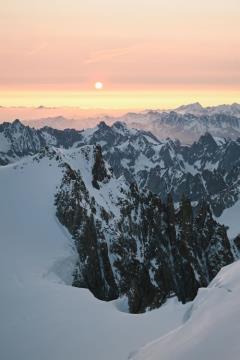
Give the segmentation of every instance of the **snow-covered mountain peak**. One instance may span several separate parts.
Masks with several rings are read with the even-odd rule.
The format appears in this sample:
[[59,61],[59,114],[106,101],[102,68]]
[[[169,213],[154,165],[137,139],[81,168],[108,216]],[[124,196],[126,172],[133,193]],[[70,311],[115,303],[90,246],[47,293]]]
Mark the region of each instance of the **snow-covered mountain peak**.
[[19,119],[15,119],[12,123],[12,126],[19,129],[19,128],[23,128],[24,126],[24,125]]
[[103,208],[110,214],[114,212],[115,216],[119,215],[118,203],[125,193],[127,193],[128,187],[126,181],[123,177],[116,179],[112,172],[112,170],[103,158],[102,153],[101,145],[85,145],[80,147],[71,149],[65,149],[48,146],[42,148],[40,152],[29,160],[27,161],[40,162],[47,162],[50,167],[57,167],[61,170],[62,176],[67,174],[66,184],[74,179],[78,182],[81,183],[88,199],[92,199],[99,208],[99,209]]
[[184,114],[183,115],[188,113],[190,114],[199,115],[204,115],[223,114],[233,116],[240,116],[240,104],[236,103],[230,104],[225,104],[214,106],[203,107],[199,102],[194,103],[186,105],[182,105],[174,110],[178,113]]
[[[127,125],[126,122],[121,121],[117,121],[112,125],[112,129],[117,132],[123,135],[130,130]],[[132,131],[134,131],[133,128]]]
[[183,114],[186,113],[199,114],[203,112],[204,110],[203,106],[198,102],[190,104],[186,105],[183,105],[175,109],[175,111]]
[[109,129],[109,127],[106,123],[105,121],[100,121],[100,122],[97,126],[97,128],[101,130],[105,130]]
[[[39,161],[45,158],[51,160],[56,161],[63,166],[67,163],[74,170],[88,176],[88,181],[90,175],[92,176],[94,166],[96,166],[96,161],[103,167],[107,177],[112,177],[113,175],[111,170],[108,164],[104,160],[102,156],[102,151],[100,145],[82,145],[84,146],[68,149],[58,148],[54,146],[46,146],[41,149],[33,158],[34,161]],[[100,171],[99,167],[96,168],[97,172],[101,172]]]

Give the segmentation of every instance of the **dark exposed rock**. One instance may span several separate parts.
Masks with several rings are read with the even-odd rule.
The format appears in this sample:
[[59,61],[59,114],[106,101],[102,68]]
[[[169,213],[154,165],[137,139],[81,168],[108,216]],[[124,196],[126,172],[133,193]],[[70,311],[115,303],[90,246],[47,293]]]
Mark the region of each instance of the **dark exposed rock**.
[[[60,222],[66,226],[75,239],[76,246],[79,256],[79,271],[75,274],[74,285],[89,288],[98,299],[111,300],[118,297],[118,291],[114,279],[108,255],[108,248],[103,238],[101,240],[99,225],[94,216],[95,211],[94,204],[94,199],[91,199],[84,183],[79,174],[66,165],[66,170],[61,187],[55,198],[55,202],[57,206],[57,216]],[[68,191],[64,191],[67,186]],[[84,204],[88,204],[89,208]]]
[[237,249],[240,253],[240,235],[239,235],[234,239],[234,243],[237,248]]
[[[165,302],[167,298],[176,295],[180,301],[185,302],[191,300],[195,297],[199,287],[206,286],[221,268],[234,260],[224,226],[220,225],[213,219],[210,208],[205,202],[199,206],[198,214],[194,214],[189,198],[182,197],[179,209],[175,211],[172,196],[169,194],[165,203],[159,197],[150,192],[142,192],[135,183],[131,184],[127,192],[123,192],[118,204],[120,214],[117,218],[108,210],[100,205],[92,198],[83,181],[80,173],[73,170],[67,165],[61,186],[56,195],[56,201],[57,215],[61,223],[65,225],[73,236],[79,256],[79,260],[74,277],[73,285],[90,289],[95,296],[103,300],[112,300],[124,295],[128,298],[129,312],[137,313],[158,307]],[[103,181],[108,174],[98,146],[94,152],[94,160],[98,159],[93,166],[100,170],[96,172],[96,181]]]
[[97,189],[100,189],[99,184],[99,182],[106,181],[109,179],[109,175],[105,166],[105,163],[102,156],[102,150],[100,145],[96,145],[94,153],[94,163],[92,171],[92,175],[93,177],[92,182],[93,186]]

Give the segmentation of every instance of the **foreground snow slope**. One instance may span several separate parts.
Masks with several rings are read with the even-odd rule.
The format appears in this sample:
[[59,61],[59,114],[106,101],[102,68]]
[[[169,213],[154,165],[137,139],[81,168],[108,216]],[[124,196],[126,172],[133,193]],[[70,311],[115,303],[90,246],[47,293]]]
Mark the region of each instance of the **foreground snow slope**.
[[206,359],[228,360],[238,360],[240,357],[240,344],[239,340],[240,324],[240,261],[237,262],[222,269],[218,275],[206,289],[200,289],[197,297],[188,311],[185,316],[185,323],[173,331],[141,349],[136,355],[131,358],[133,360],[198,360]]
[[179,326],[182,322],[184,314],[190,305],[183,306],[173,299],[160,309],[141,315],[132,315],[116,310],[122,305],[116,302],[106,303],[96,300],[87,290],[74,288],[65,284],[71,284],[71,276],[75,259],[74,247],[70,236],[56,220],[54,204],[54,194],[62,176],[62,170],[55,161],[44,157],[39,163],[29,158],[16,164],[0,168],[0,281],[1,285],[0,306],[0,358],[6,360],[96,360],[125,360],[132,351]]

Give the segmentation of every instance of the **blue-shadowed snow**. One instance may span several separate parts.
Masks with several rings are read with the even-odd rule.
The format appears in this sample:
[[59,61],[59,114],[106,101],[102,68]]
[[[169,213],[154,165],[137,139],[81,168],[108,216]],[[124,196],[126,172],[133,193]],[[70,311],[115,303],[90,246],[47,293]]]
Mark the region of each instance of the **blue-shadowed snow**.
[[163,336],[139,350],[135,355],[131,356],[132,360],[211,360],[215,359],[220,360],[238,360],[240,352],[240,344],[239,340],[240,324],[240,261],[237,262],[222,269],[216,277],[206,289],[200,289],[196,298],[193,302],[191,308],[185,313],[185,323],[181,325],[174,330]]
[[[73,242],[66,230],[59,224],[55,216],[54,197],[61,180],[63,170],[54,159],[43,157],[39,162],[30,158],[22,160],[17,164],[0,167],[0,281],[1,285],[0,308],[0,358],[6,360],[96,360],[126,360],[128,356],[146,343],[172,330],[181,324],[189,305],[184,306],[173,299],[159,309],[142,315],[132,315],[125,313],[126,307],[124,299],[109,303],[96,300],[88,290],[74,288],[70,286],[76,255]],[[74,154],[62,152],[62,156],[66,159],[71,157],[71,165],[82,172],[83,178],[88,179],[88,166],[83,156],[76,158]],[[105,191],[101,200],[105,207],[107,199],[107,187],[112,185],[106,184]]]
[[237,201],[232,207],[225,209],[222,215],[218,218],[217,217],[218,222],[219,222],[229,227],[228,231],[227,232],[230,239],[231,239],[237,236],[240,232],[240,201]]

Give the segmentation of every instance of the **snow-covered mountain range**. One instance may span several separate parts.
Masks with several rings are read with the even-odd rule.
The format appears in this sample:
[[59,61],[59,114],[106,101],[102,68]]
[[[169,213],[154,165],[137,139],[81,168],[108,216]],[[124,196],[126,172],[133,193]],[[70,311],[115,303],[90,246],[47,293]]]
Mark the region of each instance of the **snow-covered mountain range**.
[[222,138],[228,138],[235,139],[240,136],[240,104],[234,103],[231,105],[223,105],[208,107],[204,107],[199,103],[192,103],[194,104],[184,105],[172,110],[148,110],[141,113],[130,113],[123,116],[118,119],[119,121],[123,121],[134,127],[150,131],[156,135],[159,139],[172,138],[178,139],[184,143],[189,144],[198,140],[200,136],[207,132],[211,133],[214,136]]
[[217,114],[221,114],[230,115],[238,117],[240,117],[240,104],[236,103],[230,104],[225,104],[214,106],[204,107],[199,103],[197,102],[195,103],[181,106],[177,108],[176,109],[177,112],[182,113],[189,113],[197,115],[204,115],[209,114],[207,115]]
[[161,141],[151,133],[127,127],[124,123],[116,122],[111,127],[102,122],[95,128],[79,131],[73,129],[59,130],[46,127],[37,130],[24,125],[18,120],[12,123],[3,123],[0,127],[0,161],[2,165],[16,161],[24,156],[36,154],[43,146],[51,146],[68,149],[97,144],[101,145],[104,158],[112,168],[116,177],[124,176],[128,183],[136,182],[140,189],[148,189],[166,201],[167,193],[172,193],[175,204],[179,202],[183,194],[197,203],[205,199],[210,205],[215,216],[220,216],[225,209],[229,208],[238,202],[240,195],[240,140],[227,139],[223,140],[212,136],[208,133],[202,135],[198,141],[189,146],[183,145],[178,141],[169,139]]
[[[142,112],[131,112],[117,117],[113,116],[100,115],[96,117],[86,118],[85,120],[76,118],[69,118],[62,116],[50,117],[32,120],[25,123],[38,128],[46,126],[54,127],[59,129],[70,128],[82,129],[87,122],[91,128],[101,121],[103,121],[110,125],[117,121],[125,122],[131,127],[142,129],[153,132],[158,138],[162,140],[168,137],[178,139],[184,143],[189,144],[198,140],[200,136],[207,132],[215,136],[222,138],[228,138],[237,139],[240,135],[240,105],[236,103],[229,105],[223,105],[208,107],[204,107],[198,103],[184,105],[175,109],[165,110],[146,110]],[[61,115],[61,108],[59,112]]]
[[[149,132],[133,129],[120,122],[109,126],[102,122],[95,128],[82,131],[70,130],[62,131],[46,127],[38,130],[25,126],[18,120],[11,124],[5,123],[0,126],[0,154],[1,158],[0,177],[0,226],[1,232],[0,271],[3,295],[0,301],[4,330],[0,342],[4,359],[23,358],[30,359],[37,352],[37,359],[53,357],[63,359],[71,353],[74,360],[80,355],[85,359],[110,359],[113,353],[99,343],[101,354],[92,352],[89,334],[82,339],[78,332],[84,333],[84,323],[89,321],[94,326],[95,317],[104,322],[104,318],[94,313],[99,311],[120,323],[120,331],[125,333],[124,316],[116,315],[110,306],[102,306],[81,290],[75,292],[62,284],[90,290],[97,299],[110,301],[121,311],[139,313],[162,306],[157,314],[167,321],[158,328],[154,322],[154,337],[163,335],[180,325],[189,330],[187,323],[195,320],[194,311],[203,287],[207,286],[217,274],[221,268],[238,258],[238,237],[235,242],[229,240],[225,226],[215,217],[221,214],[221,222],[225,222],[225,213],[239,204],[239,154],[240,144],[238,140],[218,140],[207,133],[191,146],[185,146],[176,141],[169,140],[161,141]],[[41,317],[50,316],[45,340],[40,333],[40,344],[32,338],[35,320],[43,326]],[[150,338],[138,329],[135,343],[137,347],[154,338],[148,315],[138,323],[146,324]],[[122,350],[117,345],[116,359],[126,358],[133,349],[127,340]],[[27,350],[19,333],[25,321],[23,336],[30,336],[32,342]],[[137,322],[126,314],[125,318],[129,325],[126,336],[136,327]],[[231,238],[240,233],[237,221],[229,234]],[[67,337],[65,350],[60,343],[58,351],[56,339],[62,340]],[[217,277],[209,287],[222,287]],[[144,351],[129,357],[148,358]],[[52,334],[55,327],[59,328],[55,340]],[[184,306],[177,302],[187,303],[197,296],[194,302]],[[10,339],[17,343],[10,350]],[[120,341],[112,333],[112,342]],[[58,322],[67,327],[63,332]],[[28,307],[32,309],[32,315],[28,317]],[[19,302],[22,308],[19,314],[17,310]],[[102,340],[106,339],[103,334],[98,334]],[[112,330],[113,324],[109,319],[109,325]],[[85,311],[94,315],[85,316]],[[49,311],[49,303],[54,309]],[[153,356],[159,352],[153,350]]]
[[190,144],[198,140],[200,136],[207,132],[211,133],[214,136],[222,138],[228,138],[235,139],[240,136],[240,116],[238,112],[225,111],[221,112],[209,111],[197,111],[195,106],[191,107],[187,106],[173,111],[151,111],[138,114],[139,113],[132,113],[122,117],[118,120],[125,121],[131,126],[149,131],[155,134],[160,140],[168,137],[177,139],[186,144]]

